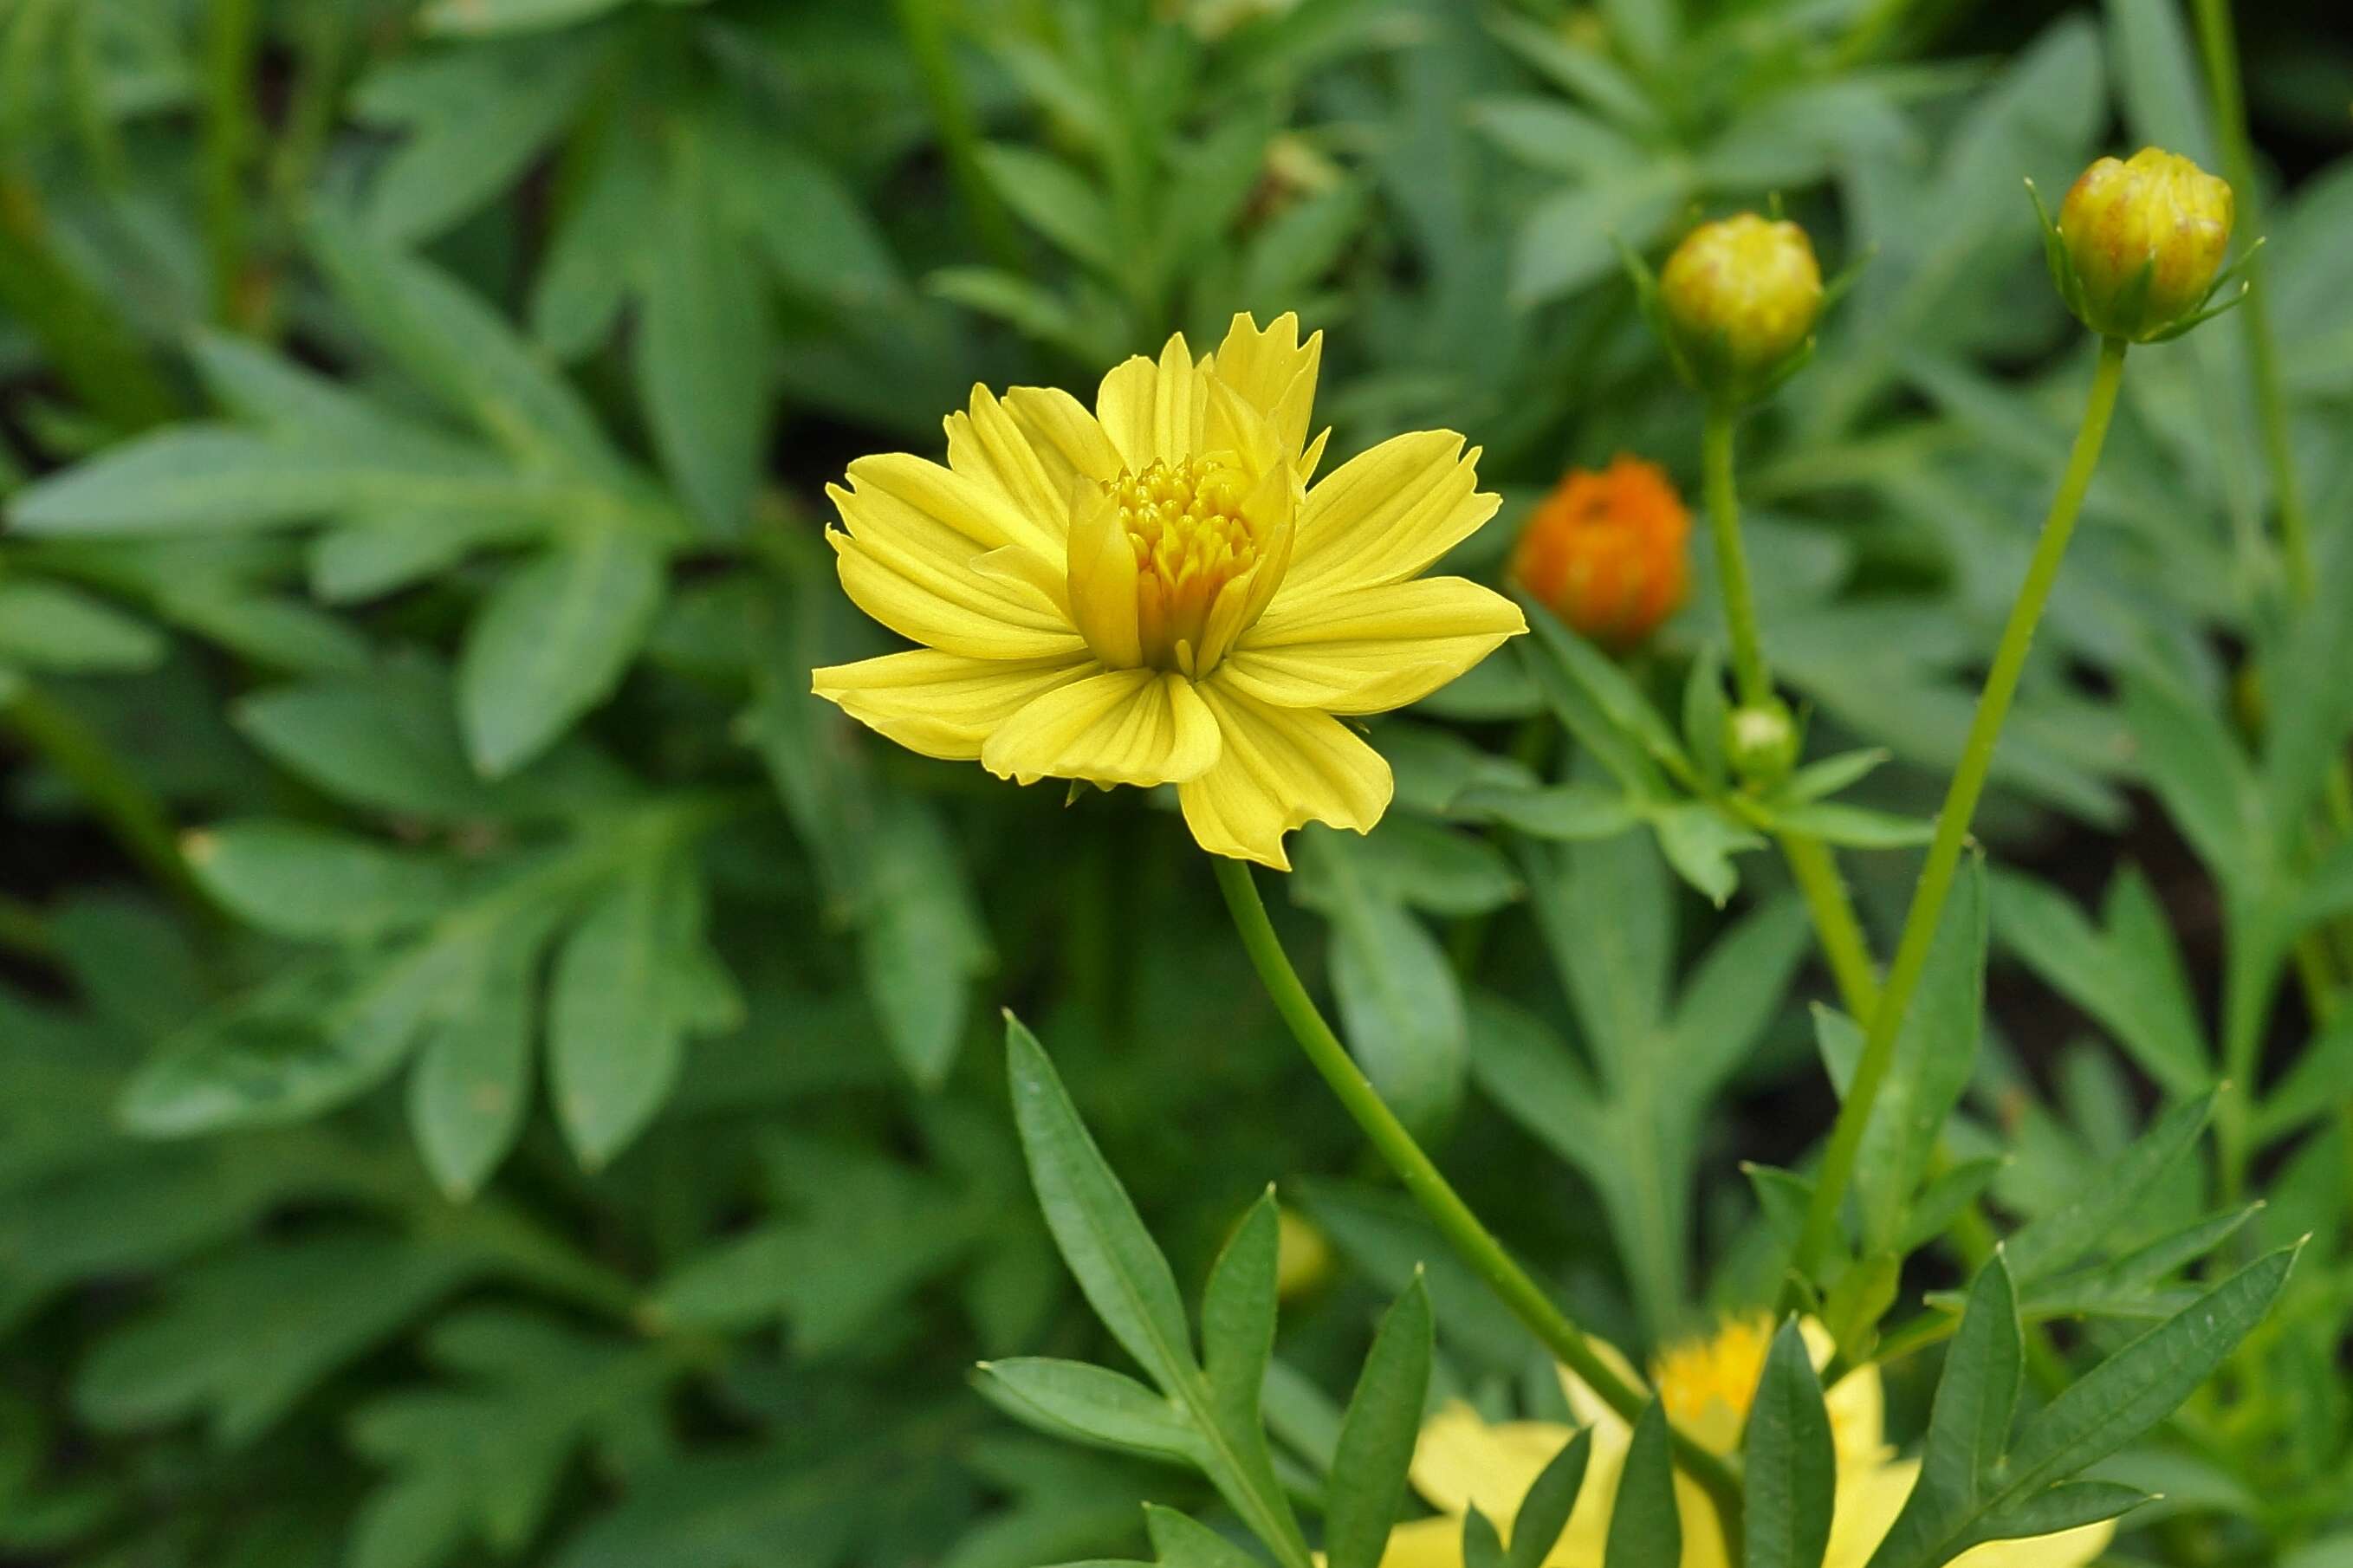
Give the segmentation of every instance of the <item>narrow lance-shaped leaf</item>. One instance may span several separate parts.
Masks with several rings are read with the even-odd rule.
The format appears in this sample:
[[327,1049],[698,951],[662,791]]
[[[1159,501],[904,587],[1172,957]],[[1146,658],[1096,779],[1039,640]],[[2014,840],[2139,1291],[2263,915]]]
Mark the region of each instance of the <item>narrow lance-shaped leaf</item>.
[[1008,1013],[1007,1026],[1009,1087],[1015,1118],[1040,1208],[1067,1265],[1104,1326],[1164,1389],[1196,1373],[1185,1314],[1170,1268],[1078,1115],[1054,1068],[1034,1036]]
[[1675,1493],[1670,1429],[1662,1403],[1653,1398],[1634,1423],[1608,1530],[1604,1559],[1605,1568],[1651,1568],[1682,1561],[1682,1531]]
[[1542,1568],[1557,1543],[1574,1509],[1588,1467],[1592,1444],[1592,1427],[1581,1428],[1537,1476],[1523,1500],[1514,1521],[1506,1561],[1507,1568]]
[[1433,1331],[1428,1294],[1419,1274],[1386,1316],[1362,1371],[1342,1429],[1328,1494],[1325,1542],[1329,1568],[1377,1568],[1402,1503],[1430,1373]]
[[1276,1325],[1280,1224],[1271,1187],[1250,1209],[1217,1260],[1205,1292],[1202,1315],[1203,1352],[1215,1415],[1236,1442],[1260,1442],[1260,1399],[1273,1346]]
[[1822,1390],[1802,1333],[1793,1317],[1777,1331],[1759,1380],[1745,1436],[1745,1568],[1819,1568],[1829,1540],[1836,1479],[1836,1454]]

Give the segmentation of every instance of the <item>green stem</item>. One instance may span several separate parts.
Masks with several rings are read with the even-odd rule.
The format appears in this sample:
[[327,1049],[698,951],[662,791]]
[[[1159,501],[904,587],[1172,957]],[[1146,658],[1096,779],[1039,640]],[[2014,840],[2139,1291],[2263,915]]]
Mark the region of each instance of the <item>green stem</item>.
[[163,803],[115,758],[97,734],[40,690],[26,682],[8,703],[4,713],[28,745],[73,785],[94,814],[106,825],[129,855],[192,910],[209,915],[212,906],[194,880],[180,852],[174,826]]
[[[1339,1100],[1460,1258],[1559,1362],[1583,1380],[1606,1403],[1630,1422],[1647,1403],[1643,1395],[1595,1352],[1586,1337],[1475,1215],[1365,1077],[1308,994],[1271,922],[1246,862],[1213,856],[1218,880],[1246,952],[1285,1025]],[[1678,1430],[1673,1436],[1678,1466],[1708,1493],[1717,1510],[1734,1560],[1738,1558],[1741,1519],[1740,1483],[1730,1463]]]
[[1886,1078],[1905,1016],[1924,970],[1993,760],[1995,749],[2104,443],[2116,398],[2127,346],[2121,340],[2105,339],[2083,420],[2025,578],[2004,628],[1911,902],[1878,1006],[1870,1016],[1864,1046],[1819,1172],[1795,1263],[1801,1277],[1817,1273],[1836,1234],[1840,1214],[1874,1101]]
[[1739,521],[1737,494],[1734,478],[1734,409],[1712,404],[1704,422],[1703,439],[1704,482],[1736,683],[1743,704],[1754,706],[1768,701],[1774,693],[1763,650]]
[[1024,261],[1019,239],[979,162],[981,141],[976,121],[954,61],[942,0],[893,0],[900,28],[939,133],[953,182],[985,250],[1001,265],[1019,269]]
[[248,236],[243,176],[259,142],[250,71],[259,22],[257,0],[209,0],[203,47],[204,100],[200,163],[203,220],[209,263],[214,319],[226,326],[244,321]]
[[[2242,329],[2246,338],[2267,462],[2272,473],[2279,515],[2283,564],[2292,595],[2299,604],[2310,598],[2316,584],[2309,527],[2295,463],[2290,424],[2274,334],[2268,318],[2265,258],[2259,250],[2250,259],[2247,275],[2249,291],[2242,308]],[[2197,23],[2227,180],[2232,187],[2241,226],[2248,232],[2261,233],[2260,195],[2240,75],[2230,0],[2196,0]]]
[[[1735,458],[1735,409],[1712,404],[1706,416],[1703,437],[1704,483],[1736,684],[1743,705],[1758,706],[1773,700],[1773,683],[1764,652],[1740,525]],[[1876,1008],[1879,988],[1875,963],[1833,856],[1826,846],[1806,835],[1784,832],[1778,835],[1786,861],[1803,897],[1845,1009],[1858,1021],[1867,1021]]]
[[1779,841],[1787,863],[1807,905],[1821,949],[1847,1013],[1859,1023],[1867,1023],[1879,1006],[1880,992],[1876,965],[1832,852],[1818,839],[1794,833],[1782,833]]

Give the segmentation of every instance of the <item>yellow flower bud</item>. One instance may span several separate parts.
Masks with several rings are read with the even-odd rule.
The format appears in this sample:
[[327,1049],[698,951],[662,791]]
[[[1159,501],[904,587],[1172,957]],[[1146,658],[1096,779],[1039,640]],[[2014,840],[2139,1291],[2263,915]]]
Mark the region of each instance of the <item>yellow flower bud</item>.
[[2056,226],[2076,287],[2069,302],[2088,328],[2105,336],[2143,342],[2158,336],[2200,310],[2212,289],[2229,246],[2234,216],[2234,195],[2227,183],[2202,171],[2193,161],[2149,146],[2125,161],[2105,156],[2084,171],[2065,197]]
[[1703,225],[1685,237],[1668,259],[1660,279],[1659,298],[1669,331],[1691,376],[1710,395],[1744,402],[1770,387],[1807,346],[1822,307],[1824,282],[1805,230],[1791,222],[1769,220],[1752,213]]

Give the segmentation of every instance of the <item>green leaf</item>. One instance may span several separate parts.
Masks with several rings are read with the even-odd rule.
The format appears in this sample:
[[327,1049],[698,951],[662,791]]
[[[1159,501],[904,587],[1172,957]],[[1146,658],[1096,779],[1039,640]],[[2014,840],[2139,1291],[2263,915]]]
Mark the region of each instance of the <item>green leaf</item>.
[[1465,1568],[1506,1568],[1507,1558],[1495,1527],[1473,1503],[1470,1506],[1463,1519],[1461,1541]]
[[1017,145],[995,144],[982,149],[981,168],[1010,208],[1029,225],[1074,258],[1102,273],[1115,276],[1121,265],[1113,217],[1101,195],[1066,164],[1043,153]]
[[1426,1134],[1447,1126],[1459,1107],[1467,1065],[1467,1032],[1459,984],[1446,956],[1422,924],[1366,876],[1364,848],[1338,832],[1303,835],[1298,849],[1306,876],[1293,891],[1331,918],[1335,940],[1331,953],[1332,983],[1345,1035],[1352,1053],[1386,1101],[1408,1125]]
[[98,673],[147,668],[164,658],[169,647],[155,629],[78,588],[41,580],[0,580],[0,658],[34,668],[75,673]]
[[712,533],[730,538],[744,531],[763,462],[770,407],[768,319],[759,278],[743,246],[726,227],[704,138],[683,131],[675,140],[667,184],[670,200],[651,242],[636,363],[640,398],[663,464]]
[[1021,1358],[982,1363],[978,1368],[983,1394],[1020,1420],[1051,1433],[1161,1460],[1198,1463],[1200,1444],[1169,1402],[1128,1376],[1082,1363],[1038,1358]]
[[1218,1419],[1237,1442],[1255,1441],[1260,1429],[1260,1403],[1272,1353],[1277,1319],[1277,1273],[1280,1226],[1271,1187],[1249,1210],[1219,1257],[1205,1291],[1202,1310],[1203,1360]]
[[1525,1495],[1514,1522],[1510,1547],[1505,1556],[1506,1568],[1542,1568],[1557,1544],[1570,1517],[1588,1470],[1592,1444],[1592,1427],[1587,1426],[1577,1433],[1544,1468]]
[[1676,1500],[1669,1426],[1662,1404],[1655,1399],[1647,1405],[1632,1427],[1607,1533],[1604,1568],[1651,1568],[1681,1561],[1682,1531]]
[[2095,1182],[2074,1192],[2065,1204],[2029,1223],[2008,1239],[2004,1248],[2010,1272],[2021,1282],[2032,1282],[2056,1274],[2109,1240],[2118,1224],[2143,1200],[2162,1174],[2194,1147],[2213,1111],[2219,1093],[2211,1091],[2174,1107],[2107,1165]]
[[502,777],[538,755],[615,689],[653,624],[665,588],[664,554],[649,539],[615,525],[595,529],[554,546],[506,579],[486,605],[468,634],[459,674],[459,701],[470,756],[484,776]]
[[568,27],[621,7],[631,0],[428,0],[419,18],[419,28],[432,34],[472,37]]
[[678,996],[681,973],[678,958],[699,918],[697,884],[689,869],[675,861],[644,858],[629,868],[587,910],[558,952],[549,999],[549,1075],[559,1125],[583,1164],[598,1167],[635,1139],[667,1098],[681,1063],[686,1026]]
[[1255,1557],[1186,1515],[1155,1504],[1145,1504],[1147,1534],[1157,1558],[1158,1568],[1262,1568]]
[[1408,1471],[1419,1430],[1430,1368],[1433,1330],[1428,1294],[1419,1276],[1386,1315],[1359,1377],[1341,1431],[1327,1496],[1325,1549],[1330,1568],[1377,1568],[1404,1499]]
[[367,238],[344,217],[316,208],[306,231],[310,247],[341,301],[376,342],[424,386],[512,455],[542,470],[576,469],[595,480],[617,478],[619,466],[582,398],[501,318],[437,269]]
[[2090,1480],[2060,1484],[1986,1517],[1978,1529],[1987,1540],[2031,1539],[2053,1534],[2119,1517],[2154,1500],[2138,1488],[2108,1481]]
[[1679,1072],[1696,1084],[1715,1085],[1738,1068],[1781,1010],[1797,967],[1808,952],[1811,932],[1797,900],[1784,898],[1760,906],[1715,940],[1683,983],[1670,1027]]
[[1802,834],[1836,846],[1864,849],[1885,849],[1925,845],[1934,835],[1934,824],[1925,820],[1897,816],[1835,802],[1813,802],[1768,807],[1773,821],[1781,830]]
[[2004,1462],[2003,1500],[2023,1497],[2073,1475],[2116,1452],[2168,1415],[2193,1393],[2269,1310],[2293,1268],[2300,1246],[2280,1249],[2239,1271],[2165,1322],[2125,1347],[2053,1398],[2022,1430]]
[[1822,1389],[1795,1318],[1783,1321],[1768,1352],[1747,1420],[1744,1441],[1746,1504],[1744,1568],[1820,1568],[1829,1540],[1836,1480],[1837,1457]]
[[1535,837],[1559,841],[1592,840],[1617,837],[1640,821],[1641,802],[1620,792],[1593,784],[1574,782],[1537,787],[1472,786],[1462,791],[1451,805],[1452,814],[1466,820],[1493,822]]
[[2004,1257],[1999,1251],[1978,1271],[1936,1391],[1919,1475],[1905,1506],[1871,1559],[1868,1568],[1925,1568],[1955,1554],[1936,1550],[1938,1538],[1954,1518],[1973,1507],[1982,1493],[1986,1478],[2005,1447],[2016,1405],[2023,1360],[2023,1342],[2014,1289]]
[[1764,847],[1767,840],[1752,829],[1729,818],[1712,803],[1694,802],[1657,808],[1651,816],[1662,852],[1679,875],[1720,909],[1737,888],[1738,876],[1731,858],[1739,852]]
[[1162,1388],[1175,1387],[1197,1373],[1184,1310],[1168,1265],[1081,1121],[1047,1055],[1029,1030],[1008,1014],[1007,1020],[1008,1075],[1015,1118],[1040,1208],[1066,1263],[1103,1325]]
[[2238,742],[2216,714],[2168,687],[2137,679],[2126,684],[2124,705],[2149,784],[2209,870],[2227,887],[2244,887],[2269,871],[2272,847],[2263,795]]
[[921,800],[885,796],[877,803],[878,821],[864,840],[858,950],[866,993],[883,1026],[885,1037],[912,1079],[924,1089],[935,1089],[944,1079],[969,1026],[973,982],[995,962],[966,870],[935,809]]
[[407,1082],[409,1122],[427,1170],[447,1194],[460,1201],[472,1195],[502,1161],[521,1133],[531,1101],[533,1046],[543,932],[532,930],[520,940],[504,938],[470,1005],[430,1027]]
[[1914,1002],[1902,1022],[1890,1067],[1859,1148],[1855,1181],[1866,1253],[1891,1251],[1902,1235],[1907,1208],[1925,1177],[1947,1122],[1968,1081],[1978,1051],[1983,998],[1986,933],[1985,872],[1981,855],[1971,857],[1944,912]]
[[2201,1024],[2164,919],[2144,878],[2130,867],[2119,872],[2107,896],[2114,931],[2099,932],[2066,896],[2021,876],[2004,873],[1993,880],[1995,926],[2006,948],[2049,984],[2103,1024],[2126,1053],[2168,1092],[2178,1096],[2200,1093],[2214,1079]]
[[372,840],[329,828],[289,822],[252,821],[188,835],[183,848],[188,866],[209,894],[241,919],[265,931],[299,940],[349,942],[375,939],[427,923],[444,910],[456,892],[459,881],[448,865],[422,856],[394,853]]

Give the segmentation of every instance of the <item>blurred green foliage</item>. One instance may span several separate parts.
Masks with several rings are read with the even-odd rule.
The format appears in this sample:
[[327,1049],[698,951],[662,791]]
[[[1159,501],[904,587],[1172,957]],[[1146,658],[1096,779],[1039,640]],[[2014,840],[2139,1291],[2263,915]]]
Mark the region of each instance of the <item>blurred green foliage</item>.
[[[0,0],[0,1557],[110,1568],[419,1568],[493,1561],[589,1568],[1006,1568],[1142,1551],[1141,1496],[1222,1518],[1200,1479],[1029,1435],[972,1387],[976,1362],[1105,1352],[1033,1204],[996,1044],[999,1005],[1033,1021],[1192,1300],[1270,1179],[1345,1260],[1287,1311],[1252,1474],[1317,1497],[1380,1303],[1400,1300],[1367,1380],[1395,1380],[1435,1316],[1434,1384],[1496,1413],[1557,1403],[1541,1356],[1368,1171],[1280,1036],[1166,802],[1028,792],[895,751],[807,696],[809,668],[884,646],[831,583],[822,487],[867,450],[924,449],[975,381],[1088,386],[1115,359],[1250,309],[1324,328],[1335,457],[1418,425],[1468,432],[1507,506],[1452,566],[1492,574],[1528,502],[1567,466],[1636,450],[1694,478],[1696,425],[1617,267],[1616,243],[1655,252],[1696,213],[1778,199],[1859,281],[1799,381],[1743,435],[1765,635],[1821,759],[1768,809],[1845,846],[1872,924],[1891,921],[2063,447],[2087,353],[2046,286],[2021,175],[2058,191],[2095,151],[2149,140],[2217,162],[2189,17],[2169,0],[2111,0],[2033,25],[1967,0]],[[2353,721],[2353,617],[2283,616],[2243,339],[2227,322],[2143,353],[1994,774],[1991,1014],[1947,1010],[1909,1092],[1940,1144],[1883,1149],[1864,1230],[1916,1247],[1980,1195],[2023,1221],[2016,1308],[2088,1363],[2197,1297],[2182,1272],[2211,1248],[2310,1243],[2276,1311],[2225,1380],[2114,1464],[2152,1491],[2118,1561],[2335,1563],[2353,1551],[2351,1010],[2309,1021],[2284,984],[2296,939],[2353,910],[2353,862],[2303,835]],[[1827,1110],[1806,1003],[1825,994],[1778,870],[1715,811],[1715,725],[1685,705],[1723,637],[1704,543],[1691,607],[1624,668],[1563,637],[1507,653],[1372,733],[1398,773],[1398,805],[1366,840],[1311,829],[1283,910],[1369,1070],[1524,1256],[1618,1343],[1648,1348],[1768,1292],[1786,1173]],[[2265,226],[2293,450],[2324,552],[2323,605],[2353,605],[2353,62],[2280,22],[2255,77],[2261,123],[2299,127]],[[2158,1114],[2259,1066],[2211,1177]],[[1903,1433],[1921,1430],[1927,1373],[1888,1344]],[[1955,1282],[1933,1251],[1907,1291]]]

